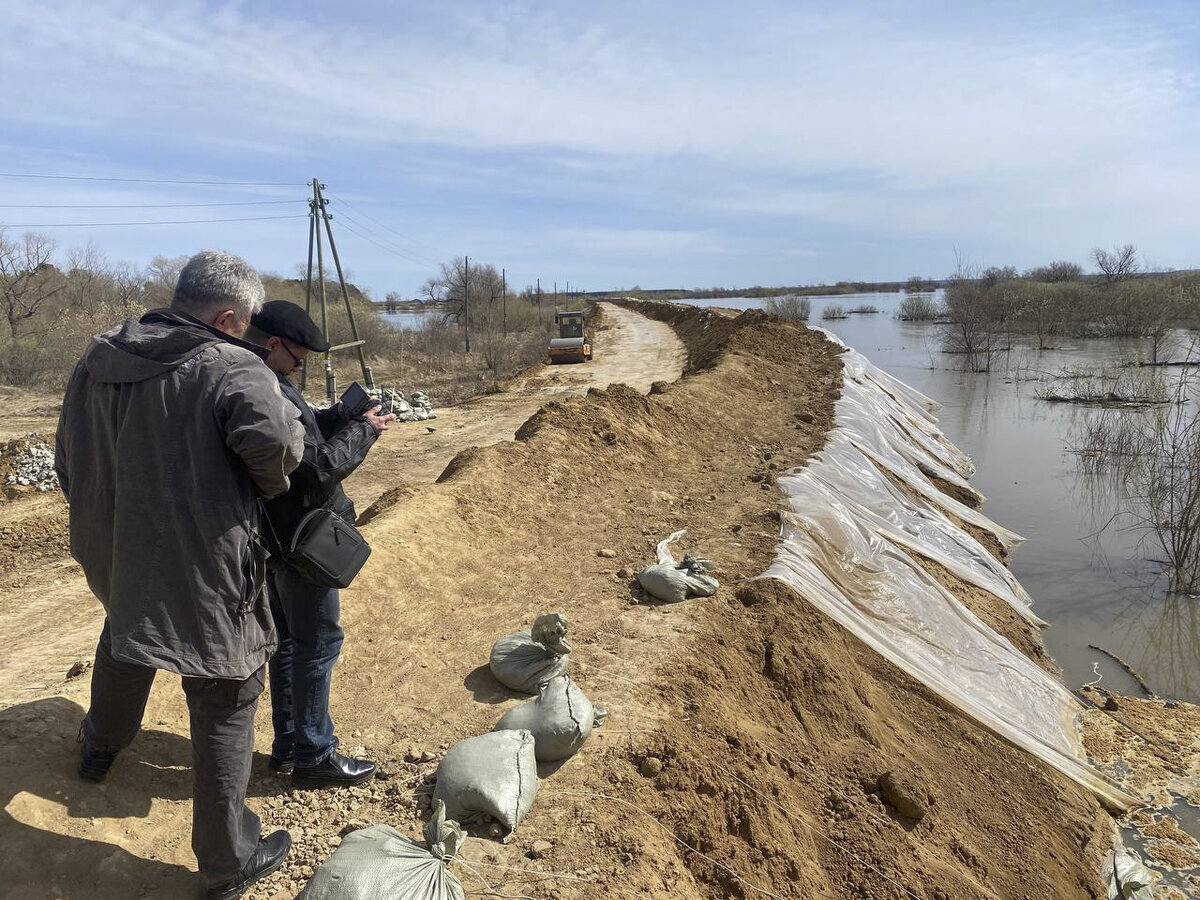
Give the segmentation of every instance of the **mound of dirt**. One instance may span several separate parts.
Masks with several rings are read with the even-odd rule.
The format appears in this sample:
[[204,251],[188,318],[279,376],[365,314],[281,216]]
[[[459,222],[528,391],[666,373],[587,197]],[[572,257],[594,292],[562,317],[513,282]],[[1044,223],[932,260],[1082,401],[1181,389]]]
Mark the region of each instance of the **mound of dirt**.
[[[345,749],[381,760],[385,779],[347,792],[295,793],[263,769],[250,786],[266,827],[290,825],[297,850],[283,870],[248,891],[247,900],[289,899],[349,827],[381,821],[415,835],[439,754],[461,738],[487,731],[519,699],[495,682],[486,668],[491,643],[547,612],[562,612],[571,623],[572,677],[610,716],[571,760],[543,768],[539,798],[509,844],[470,840],[457,873],[472,893],[572,900],[629,896],[651,898],[1098,898],[1104,895],[1096,873],[1112,825],[1095,800],[1071,782],[958,713],[774,581],[745,581],[768,568],[778,538],[782,495],[773,486],[777,475],[808,460],[824,443],[842,381],[837,349],[818,334],[751,314],[734,319],[650,303],[687,343],[691,376],[649,397],[620,384],[545,406],[521,427],[517,440],[458,454],[435,484],[383,485],[363,519],[374,552],[356,583],[341,596],[346,640],[330,707]],[[21,884],[52,833],[56,884],[85,883],[89,900],[169,893],[188,854],[187,786],[172,773],[188,721],[178,687],[160,678],[146,711],[153,728],[117,763],[101,796],[49,772],[69,766],[70,748],[34,758],[21,743],[34,713],[0,718],[0,764],[25,791],[0,819],[0,879]],[[681,527],[689,530],[681,549],[716,560],[722,585],[714,597],[670,606],[645,601],[631,573],[654,559],[654,543]],[[69,748],[87,690],[79,678],[63,688],[61,714],[45,720],[39,740],[52,748]],[[93,879],[98,842],[124,880]],[[269,752],[270,726],[267,709],[260,711],[258,750]],[[136,781],[139,768],[152,772],[154,791]]]
[[749,325],[763,323],[769,319],[764,312],[756,310],[750,310],[732,319],[713,311],[680,304],[624,299],[613,302],[623,307],[634,310],[646,317],[669,323],[688,349],[688,363],[684,374],[692,374],[713,366],[723,351],[727,348],[734,333]]
[[25,436],[0,443],[0,491],[5,502],[0,506],[4,513],[0,526],[0,574],[31,567],[48,560],[60,559],[68,554],[68,511],[53,471],[53,443],[35,432]]
[[[578,681],[612,716],[578,756],[547,779],[533,810],[509,847],[471,845],[469,862],[499,893],[561,897],[894,897],[906,890],[919,897],[1100,897],[1099,858],[1109,839],[1109,820],[1092,797],[955,711],[774,582],[737,583],[767,567],[777,538],[779,495],[771,489],[775,474],[802,463],[823,444],[841,379],[836,349],[812,333],[774,322],[728,320],[675,309],[692,359],[705,359],[707,332],[724,328],[723,351],[708,369],[650,398],[620,385],[545,406],[520,429],[517,442],[460,453],[432,489],[421,489],[381,514],[367,531],[391,577],[346,599],[360,630],[376,623],[347,660],[343,697],[387,694],[402,706],[383,717],[403,745],[416,737],[441,744],[491,727],[508,695],[473,670],[485,661],[490,641],[545,611],[562,611],[572,621]],[[634,571],[652,558],[654,541],[680,526],[689,528],[688,549],[718,559],[724,586],[713,599],[664,608],[641,602],[637,588],[612,570]],[[442,633],[427,667],[394,662],[408,634]],[[1039,651],[1022,622],[994,607],[992,621]],[[617,551],[612,561],[595,557],[600,546]],[[359,707],[359,722],[378,715]],[[404,621],[403,631],[377,623]]]

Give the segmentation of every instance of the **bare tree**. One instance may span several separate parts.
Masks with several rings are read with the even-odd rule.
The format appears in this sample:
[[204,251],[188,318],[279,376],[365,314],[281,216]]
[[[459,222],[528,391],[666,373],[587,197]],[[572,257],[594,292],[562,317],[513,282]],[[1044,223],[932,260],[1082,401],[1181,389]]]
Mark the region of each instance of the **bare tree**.
[[462,323],[469,288],[472,327],[485,318],[484,308],[492,306],[501,299],[502,285],[501,273],[493,266],[488,264],[471,263],[467,274],[464,260],[460,258],[441,264],[439,275],[429,279],[422,285],[420,292],[425,301],[445,305],[445,322]]
[[1200,586],[1200,414],[1187,399],[1194,387],[1195,372],[1182,377],[1176,387],[1175,402],[1146,415],[1108,414],[1093,422],[1071,450],[1078,455],[1083,473],[1092,478],[1105,473],[1120,485],[1121,507],[1104,528],[1116,526],[1139,532],[1142,542],[1155,546],[1170,577],[1170,590],[1195,593]]
[[1048,264],[1032,268],[1026,271],[1022,277],[1034,281],[1053,283],[1082,280],[1083,274],[1082,267],[1076,263],[1065,261],[1055,261]]
[[1028,292],[1019,312],[1020,317],[1025,324],[1031,328],[1036,336],[1039,350],[1044,350],[1050,348],[1050,339],[1059,332],[1063,325],[1062,307],[1055,296],[1045,289]]
[[117,302],[123,306],[127,306],[140,300],[143,289],[141,274],[127,262],[119,262],[111,266],[110,271]]
[[1005,329],[1012,312],[1013,300],[1002,279],[1016,273],[1009,268],[993,268],[982,274],[956,250],[957,265],[945,293],[946,314],[949,321],[942,326],[941,341],[943,352],[962,355],[965,369],[977,372],[989,372],[996,356],[1008,349]]
[[1109,283],[1115,283],[1126,279],[1137,273],[1140,269],[1136,248],[1131,244],[1126,244],[1109,251],[1098,247],[1093,249],[1092,256],[1105,281]]
[[1003,281],[1016,279],[1018,276],[1016,268],[1012,266],[991,266],[984,270],[979,276],[980,280],[986,288],[993,287]]
[[48,301],[64,289],[64,281],[61,274],[51,263],[57,246],[54,240],[43,234],[27,232],[19,238],[10,238],[5,230],[0,230],[0,306],[10,329],[9,338],[17,339],[20,328],[33,319]]
[[131,310],[141,298],[143,290],[143,275],[137,272],[127,263],[110,264],[104,254],[92,242],[84,247],[71,248],[68,252],[63,295],[63,305],[66,310],[82,313],[91,320],[109,315],[111,310]]
[[152,308],[169,306],[179,274],[189,257],[185,256],[169,257],[158,255],[151,260],[146,273],[145,295],[146,305]]
[[768,298],[765,307],[768,314],[780,317],[786,320],[796,322],[806,322],[811,314],[811,300],[807,297],[802,297],[792,294],[786,294],[781,296]]

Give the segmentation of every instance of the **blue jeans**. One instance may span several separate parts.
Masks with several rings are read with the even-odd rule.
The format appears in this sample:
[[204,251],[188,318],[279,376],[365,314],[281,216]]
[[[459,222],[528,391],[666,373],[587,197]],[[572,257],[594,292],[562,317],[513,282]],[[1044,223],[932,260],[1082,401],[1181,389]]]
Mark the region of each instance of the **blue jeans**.
[[293,759],[297,767],[317,765],[325,760],[337,746],[332,719],[329,714],[329,699],[332,671],[339,656],[344,634],[339,624],[339,591],[312,584],[287,564],[269,567],[268,576],[271,608],[279,635],[279,647],[269,666],[274,736],[272,755],[279,760]]

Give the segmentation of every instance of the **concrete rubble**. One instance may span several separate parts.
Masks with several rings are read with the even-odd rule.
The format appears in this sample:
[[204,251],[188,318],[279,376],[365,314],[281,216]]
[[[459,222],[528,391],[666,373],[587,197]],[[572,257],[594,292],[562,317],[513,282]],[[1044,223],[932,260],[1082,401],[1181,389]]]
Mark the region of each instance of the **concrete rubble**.
[[[397,417],[397,421],[402,422],[424,421],[436,418],[433,406],[428,394],[423,391],[415,391],[406,398],[401,390],[385,387],[376,387],[367,391],[370,396],[381,401]],[[328,409],[328,402],[312,403],[314,409]]]
[[58,476],[54,469],[54,449],[36,433],[31,433],[25,438],[9,442],[3,452],[3,461],[13,468],[6,480],[7,484],[34,488],[41,493],[59,489]]
[[422,391],[414,391],[407,400],[400,391],[390,388],[379,388],[369,392],[374,396],[378,397],[397,417],[398,422],[421,421],[436,418],[428,394]]

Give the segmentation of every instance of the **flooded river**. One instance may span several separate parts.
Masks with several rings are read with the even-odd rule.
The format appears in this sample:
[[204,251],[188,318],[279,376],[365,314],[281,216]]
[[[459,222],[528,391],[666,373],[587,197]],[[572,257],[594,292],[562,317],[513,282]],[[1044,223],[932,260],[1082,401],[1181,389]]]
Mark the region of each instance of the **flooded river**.
[[[1113,367],[1139,357],[1139,343],[1115,339],[1072,341],[1070,350],[1037,351],[1035,346],[1018,346],[989,373],[966,373],[955,368],[955,358],[938,352],[938,328],[932,324],[900,322],[894,315],[904,294],[885,293],[812,298],[811,324],[825,327],[878,365],[944,405],[937,414],[945,434],[973,458],[978,470],[971,482],[989,498],[984,510],[990,517],[1029,539],[1012,556],[1011,568],[1035,600],[1034,610],[1051,625],[1043,632],[1048,649],[1063,668],[1068,686],[1077,687],[1102,675],[1101,686],[1140,697],[1139,688],[1120,666],[1088,645],[1103,647],[1129,662],[1160,696],[1200,702],[1200,600],[1169,593],[1144,535],[1112,525],[1104,527],[1116,509],[1120,486],[1083,478],[1066,446],[1096,410],[1038,400],[1035,392],[1046,384],[1032,379],[1036,372],[1055,373],[1066,367]],[[864,304],[877,306],[879,314],[856,314],[845,320],[821,320],[821,310],[832,303],[848,309]],[[742,298],[690,302],[742,309],[760,306],[766,301]]]

